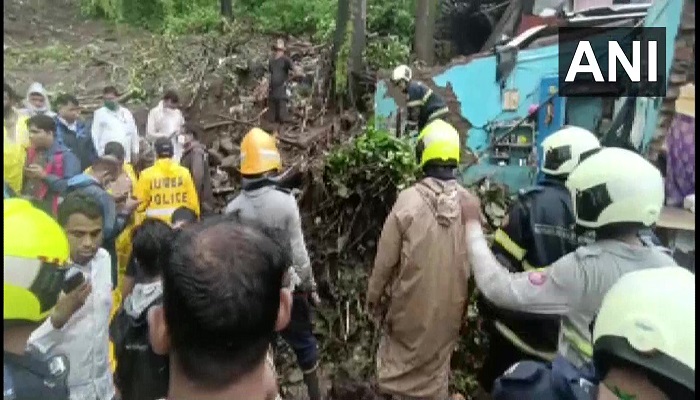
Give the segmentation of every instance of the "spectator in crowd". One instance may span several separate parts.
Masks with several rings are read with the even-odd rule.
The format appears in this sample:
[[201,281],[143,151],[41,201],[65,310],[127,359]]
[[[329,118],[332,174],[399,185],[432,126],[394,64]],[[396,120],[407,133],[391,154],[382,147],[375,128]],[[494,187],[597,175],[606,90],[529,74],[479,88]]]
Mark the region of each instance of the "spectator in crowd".
[[[129,258],[124,276],[123,283],[121,287],[121,291],[124,298],[126,298],[132,291],[135,284],[144,281],[144,273],[140,271],[138,259],[132,254]],[[186,226],[198,221],[198,216],[189,208],[183,206],[177,209],[173,212],[170,225],[175,231],[182,229]]]
[[59,205],[58,221],[65,231],[70,247],[70,258],[78,272],[83,275],[90,291],[85,300],[84,305],[72,313],[54,314],[32,333],[28,343],[44,347],[51,347],[50,354],[67,355],[70,367],[68,382],[71,400],[85,399],[112,400],[115,394],[108,358],[109,337],[108,332],[109,317],[112,300],[111,292],[112,288],[109,254],[101,247],[103,235],[103,225],[102,208],[97,200],[83,193],[69,193]]
[[93,164],[97,156],[92,140],[90,132],[86,125],[80,118],[80,110],[79,103],[76,97],[71,95],[60,95],[55,102],[58,112],[55,118],[56,122],[56,136],[59,141],[74,153],[81,163],[81,170],[84,170]]
[[80,191],[94,198],[101,205],[103,218],[103,241],[102,246],[110,255],[111,274],[112,280],[116,288],[117,278],[117,266],[116,239],[126,226],[129,221],[131,215],[138,205],[136,200],[128,198],[124,206],[118,210],[113,195],[107,192],[106,188],[121,173],[121,164],[114,156],[104,156],[97,159],[91,168],[84,173],[78,175],[69,180],[66,192]]
[[175,229],[181,229],[190,224],[197,222],[199,218],[192,210],[186,207],[180,207],[173,212],[171,222],[171,226]]
[[132,114],[128,109],[118,103],[119,94],[116,88],[112,86],[104,87],[103,93],[104,105],[95,111],[92,124],[92,136],[95,148],[99,156],[104,155],[106,144],[113,141],[120,142],[126,151],[125,158],[126,162],[130,162],[137,159],[139,152],[139,140],[136,123]]
[[162,99],[157,106],[150,110],[148,115],[146,131],[146,139],[153,145],[156,139],[163,137],[171,140],[174,149],[173,158],[178,163],[183,151],[183,144],[178,142],[177,137],[181,132],[182,127],[185,122],[182,112],[178,109],[179,103],[179,98],[177,93],[172,90],[168,90],[164,94]]
[[200,211],[196,190],[189,171],[172,160],[173,148],[171,140],[163,137],[156,139],[155,150],[158,158],[153,166],[141,172],[135,190],[135,196],[141,203],[138,212],[145,212],[145,216],[157,218],[169,224],[173,212],[179,207],[184,206],[189,208],[199,215]]
[[209,168],[208,154],[204,145],[199,142],[204,131],[201,124],[189,122],[184,125],[183,133],[179,136],[178,141],[182,143],[184,151],[180,162],[182,166],[188,169],[191,173],[198,196],[202,213],[212,213],[214,210],[214,199],[212,190],[211,179]]
[[170,354],[170,377],[168,400],[215,399],[262,399],[275,398],[277,391],[276,377],[265,358],[275,334],[289,323],[292,302],[290,290],[283,288],[283,280],[289,264],[288,247],[276,240],[272,231],[264,232],[237,220],[217,217],[183,230],[174,241],[167,268],[163,272],[163,306],[154,306],[149,314],[150,340],[156,354]]
[[116,377],[116,384],[119,389],[122,400],[154,400],[167,396],[168,380],[168,357],[154,353],[149,342],[148,320],[147,316],[150,308],[162,302],[162,273],[170,253],[170,246],[174,238],[174,232],[167,223],[154,219],[147,219],[133,232],[133,253],[140,266],[143,278],[142,282],[136,284],[130,295],[125,298],[123,306],[117,314],[110,328],[115,345],[117,362]]
[[[112,156],[117,159],[121,167],[118,175],[115,181],[106,186],[107,190],[112,196],[116,204],[117,213],[126,213],[130,215],[125,226],[117,236],[115,245],[116,249],[116,260],[112,259],[113,263],[116,261],[118,272],[117,287],[123,288],[123,277],[130,256],[131,250],[132,231],[137,217],[130,213],[131,210],[127,210],[127,203],[134,204],[131,200],[134,187],[137,181],[137,176],[131,164],[124,161],[125,153],[124,149],[120,143],[116,142],[111,142],[106,144],[105,149],[105,155]],[[117,303],[121,303],[120,299]]]
[[80,173],[80,162],[73,153],[56,139],[56,124],[54,119],[46,115],[35,115],[27,121],[31,145],[27,151],[24,173],[23,194],[30,197],[37,206],[54,215],[58,212],[59,195],[65,191],[69,179]]
[[45,115],[53,118],[56,114],[51,108],[51,106],[47,92],[43,85],[39,82],[35,82],[30,85],[26,95],[24,113],[30,116],[41,115]]
[[6,83],[4,83],[4,179],[9,188],[16,193],[20,193],[22,189],[24,167],[26,156],[26,150],[30,145],[27,121],[29,117],[18,110],[14,106],[17,96],[13,89]]

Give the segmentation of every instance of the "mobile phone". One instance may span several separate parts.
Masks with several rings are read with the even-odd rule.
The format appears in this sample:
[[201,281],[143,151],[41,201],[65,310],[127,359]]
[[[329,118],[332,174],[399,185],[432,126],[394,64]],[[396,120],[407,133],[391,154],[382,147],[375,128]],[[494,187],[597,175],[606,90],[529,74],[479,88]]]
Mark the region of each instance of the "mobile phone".
[[62,289],[64,293],[70,293],[85,282],[85,277],[83,273],[79,269],[75,267],[70,267],[65,276],[63,284]]

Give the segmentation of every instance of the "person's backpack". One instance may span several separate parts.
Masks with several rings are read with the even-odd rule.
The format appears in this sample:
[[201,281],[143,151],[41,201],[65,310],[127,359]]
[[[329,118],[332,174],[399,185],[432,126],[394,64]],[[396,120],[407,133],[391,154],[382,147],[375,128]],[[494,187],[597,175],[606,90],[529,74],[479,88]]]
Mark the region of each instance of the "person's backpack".
[[166,396],[169,382],[169,362],[168,357],[155,354],[150,345],[148,323],[147,319],[148,309],[162,301],[162,297],[158,297],[146,308],[136,320],[127,314],[123,307],[116,314],[110,326],[110,335],[114,344],[117,367],[115,374],[115,384],[119,388],[122,400],[158,399]]

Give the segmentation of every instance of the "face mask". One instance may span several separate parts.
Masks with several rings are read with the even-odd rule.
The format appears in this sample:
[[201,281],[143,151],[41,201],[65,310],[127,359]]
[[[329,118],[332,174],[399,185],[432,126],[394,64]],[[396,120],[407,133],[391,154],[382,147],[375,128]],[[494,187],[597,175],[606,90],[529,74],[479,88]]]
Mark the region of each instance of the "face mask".
[[178,135],[177,138],[177,142],[182,145],[184,145],[186,143],[186,139],[184,135]]
[[109,100],[105,100],[104,102],[104,106],[108,109],[112,111],[115,111],[118,107],[116,101]]

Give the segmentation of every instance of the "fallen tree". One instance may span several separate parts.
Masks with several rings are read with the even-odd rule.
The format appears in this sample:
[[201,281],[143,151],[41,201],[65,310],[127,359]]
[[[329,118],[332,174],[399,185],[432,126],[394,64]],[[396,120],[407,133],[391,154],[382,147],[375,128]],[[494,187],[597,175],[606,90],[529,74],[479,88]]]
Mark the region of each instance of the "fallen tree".
[[[360,135],[354,135],[306,165],[304,189],[299,197],[303,218],[303,225],[311,258],[325,304],[317,312],[315,330],[321,346],[322,368],[331,383],[336,387],[350,381],[372,383],[375,371],[375,352],[377,347],[378,331],[371,321],[365,309],[365,293],[378,238],[384,222],[399,192],[420,178],[420,172],[416,165],[412,144],[406,139],[399,139],[386,132],[375,130],[371,124]],[[472,300],[468,314],[468,324],[453,358],[452,390],[470,395],[476,388],[475,372],[481,364],[486,344],[477,308]],[[485,214],[491,227],[499,225],[507,202],[504,188],[484,180],[472,188],[482,198]],[[285,390],[301,381],[301,375],[294,369],[294,357],[287,351],[277,356]],[[287,390],[293,399],[295,390]]]

